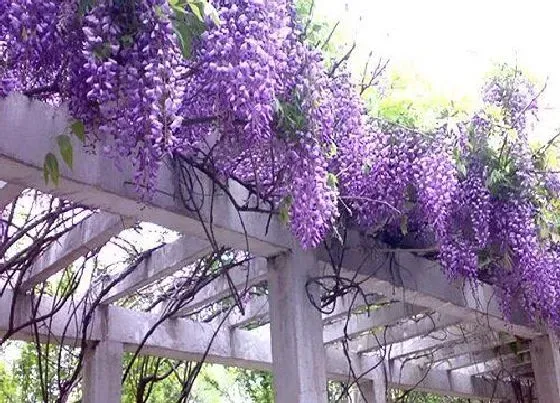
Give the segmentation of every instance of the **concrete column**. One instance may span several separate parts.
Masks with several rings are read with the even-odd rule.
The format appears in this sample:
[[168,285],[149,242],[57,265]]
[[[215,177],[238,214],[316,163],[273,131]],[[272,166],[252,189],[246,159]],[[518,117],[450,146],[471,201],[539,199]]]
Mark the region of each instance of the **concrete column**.
[[532,366],[535,376],[536,389],[538,402],[546,403],[551,402],[560,402],[560,346],[558,342],[558,338],[552,332],[547,336],[540,336],[532,340],[531,345],[531,356]]
[[382,379],[377,379],[373,380],[369,379],[367,380],[360,381],[359,386],[354,386],[351,396],[351,403],[386,403],[386,392],[385,383],[380,380]]
[[[314,252],[296,249],[292,253],[278,257],[270,261],[268,276],[270,320],[275,394],[275,403],[325,403],[327,399],[327,384],[325,364],[325,352],[323,342],[321,313],[310,303],[306,290],[306,283],[308,278],[318,273],[319,268]],[[319,290],[315,288],[310,292],[319,303]]]
[[106,341],[102,341],[88,349],[85,356],[85,360],[83,370],[83,397],[82,399],[83,403],[119,403],[121,400],[121,387],[123,347],[122,343]]

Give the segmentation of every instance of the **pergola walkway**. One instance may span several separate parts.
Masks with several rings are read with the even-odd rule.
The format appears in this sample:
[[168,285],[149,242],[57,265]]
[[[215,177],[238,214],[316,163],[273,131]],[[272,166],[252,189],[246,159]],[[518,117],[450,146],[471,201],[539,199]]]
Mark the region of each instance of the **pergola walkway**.
[[[368,403],[386,402],[385,387],[413,388],[447,395],[514,402],[515,394],[503,373],[535,381],[538,402],[549,403],[560,402],[560,348],[555,336],[526,322],[523,316],[514,313],[510,323],[503,318],[491,286],[450,283],[434,262],[405,251],[390,251],[394,259],[386,259],[388,252],[369,249],[358,234],[343,253],[343,270],[355,278],[372,297],[367,306],[353,303],[351,294],[340,298],[330,314],[322,314],[310,303],[306,288],[308,278],[330,271],[331,261],[326,250],[302,251],[281,224],[263,215],[242,212],[244,228],[234,207],[225,197],[215,201],[213,207],[214,234],[221,244],[239,250],[248,250],[256,258],[249,264],[232,272],[231,278],[240,285],[266,285],[269,294],[250,299],[243,314],[233,314],[215,336],[207,360],[214,363],[273,371],[276,401],[280,403],[326,402],[326,379],[349,381],[349,361],[358,373],[374,367],[359,383]],[[198,218],[186,212],[173,196],[176,192],[170,170],[163,170],[155,197],[149,204],[140,201],[130,180],[130,173],[116,170],[111,160],[75,149],[73,172],[61,166],[63,178],[57,188],[45,185],[42,170],[44,156],[53,149],[55,136],[65,131],[69,120],[65,111],[18,95],[0,101],[0,180],[7,183],[0,189],[0,208],[4,208],[25,188],[32,188],[100,210],[65,235],[35,262],[23,287],[28,290],[53,275],[90,250],[100,246],[135,222],[148,221],[179,232],[183,237],[156,251],[104,299],[96,314],[83,376],[84,402],[107,403],[120,401],[123,352],[134,351],[158,316],[116,306],[115,301],[188,265],[211,251],[205,232]],[[202,290],[187,308],[160,326],[148,339],[141,353],[181,360],[196,360],[202,357],[217,325],[186,318],[191,313],[228,295],[231,283],[221,277]],[[16,322],[24,323],[31,313],[31,295],[6,290],[0,301],[0,332],[8,330],[12,300],[17,299]],[[71,334],[73,329],[63,329],[65,312],[63,308],[53,319],[49,331],[52,335]],[[33,329],[24,328],[16,337],[27,340]],[[402,268],[398,277],[394,275],[393,264]],[[203,217],[209,217],[209,210],[202,210]],[[344,354],[343,341],[350,351]],[[515,352],[509,346],[516,342]]]

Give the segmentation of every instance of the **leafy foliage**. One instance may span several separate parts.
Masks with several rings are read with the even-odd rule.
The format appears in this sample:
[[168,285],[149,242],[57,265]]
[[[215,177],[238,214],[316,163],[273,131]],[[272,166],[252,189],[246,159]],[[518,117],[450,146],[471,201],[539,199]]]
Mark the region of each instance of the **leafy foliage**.
[[[307,15],[296,14],[312,8],[309,2],[241,0],[213,0],[210,5],[200,0],[113,1],[103,0],[81,3],[77,13],[69,0],[32,1],[0,1],[0,96],[16,91],[55,103],[67,100],[74,120],[70,131],[119,161],[124,160],[135,167],[135,181],[140,192],[154,192],[159,168],[171,155],[207,174],[222,186],[233,179],[268,206],[265,212],[280,213],[304,248],[316,247],[339,228],[356,226],[396,247],[406,242],[437,248],[443,269],[450,277],[462,277],[494,283],[502,294],[505,313],[513,300],[519,300],[534,320],[560,327],[560,296],[558,228],[559,173],[551,171],[549,147],[542,154],[530,148],[528,137],[540,93],[529,79],[515,68],[499,66],[481,91],[484,104],[470,116],[454,104],[420,110],[407,97],[379,98],[378,109],[370,115],[362,98],[364,90],[345,69],[352,47],[336,60],[328,53],[330,31]],[[56,155],[51,153],[45,158],[45,179],[57,183],[61,173]],[[64,132],[58,140],[60,155],[69,166],[75,163],[69,136]],[[396,80],[394,91],[402,91],[407,86]],[[439,99],[425,101],[437,105]]]

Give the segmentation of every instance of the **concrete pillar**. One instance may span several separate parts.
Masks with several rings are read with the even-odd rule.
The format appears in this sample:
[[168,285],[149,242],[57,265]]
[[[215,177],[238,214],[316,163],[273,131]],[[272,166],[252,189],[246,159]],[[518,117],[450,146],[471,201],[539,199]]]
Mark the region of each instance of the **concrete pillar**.
[[[325,403],[327,399],[327,384],[325,364],[325,352],[323,342],[321,313],[310,303],[306,290],[306,284],[308,277],[318,274],[319,266],[313,251],[304,251],[298,248],[289,254],[277,257],[269,262],[268,280],[269,292],[270,325],[272,346],[275,399],[275,403]],[[319,290],[315,288],[310,292],[319,303]]]
[[119,403],[121,400],[121,386],[122,370],[123,344],[109,341],[102,341],[97,344],[90,347],[85,355],[85,360],[83,370],[83,385],[82,392],[83,394],[82,403]]
[[386,403],[386,391],[385,382],[380,379],[373,380],[369,379],[360,381],[359,386],[359,390],[356,384],[351,392],[351,403]]
[[540,336],[532,340],[531,345],[531,357],[532,365],[535,376],[536,389],[538,402],[546,403],[551,402],[560,402],[560,346],[558,342],[558,338],[552,332],[547,336]]

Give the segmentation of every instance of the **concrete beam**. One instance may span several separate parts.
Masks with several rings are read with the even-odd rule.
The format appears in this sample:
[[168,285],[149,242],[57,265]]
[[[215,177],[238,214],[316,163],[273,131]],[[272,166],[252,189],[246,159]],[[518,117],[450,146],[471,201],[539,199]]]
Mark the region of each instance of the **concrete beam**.
[[123,345],[119,343],[107,341],[102,341],[92,345],[88,348],[84,357],[83,378],[82,384],[83,394],[82,399],[84,403],[119,403],[121,400],[121,388],[123,349]]
[[[208,362],[238,367],[271,371],[272,367],[272,359],[269,326],[265,325],[251,331],[224,327],[216,333],[216,324],[197,322],[185,319],[170,319],[159,326],[147,340],[141,353],[173,359],[194,361],[200,360],[206,351],[210,339],[215,338],[207,357]],[[109,305],[99,307],[88,338],[92,346],[105,344],[106,350],[110,350],[110,345],[122,345],[124,351],[134,352],[148,331],[160,316]],[[458,374],[452,378],[457,382],[444,381],[442,375],[447,371],[433,370],[436,374],[423,379],[422,387],[440,393],[465,396],[465,388],[460,385],[470,384],[473,392],[472,397],[479,396],[490,398],[491,394],[483,395],[484,390],[478,389],[477,383],[471,384],[469,380],[472,377]],[[45,335],[50,334],[50,342],[75,343],[77,329],[72,328],[64,329],[67,323],[79,321],[79,316],[76,320],[68,318],[70,310],[65,308],[53,319],[50,331],[44,326],[39,326],[39,331]],[[328,348],[326,352],[326,372],[329,379],[348,380],[348,361],[339,349]],[[401,378],[394,377],[389,380],[389,386],[400,388],[409,384],[400,382],[416,383],[424,378],[421,368],[414,365],[407,365],[405,372],[400,372]],[[0,333],[7,329],[12,295],[10,290],[6,290],[0,301]],[[23,312],[30,307],[31,295],[18,295],[17,312]],[[350,359],[358,370],[367,368],[368,362],[361,364],[362,360],[357,354],[351,354]],[[31,340],[32,329],[28,327],[15,335],[14,339]],[[40,312],[49,307],[52,301],[45,297]],[[90,372],[101,373],[114,370],[114,366]],[[99,367],[104,361],[100,359],[92,364]],[[361,358],[370,362],[374,357],[365,356]],[[119,381],[121,377],[113,374],[112,378]],[[109,387],[108,391],[114,391],[114,387]]]
[[133,224],[133,221],[116,216],[103,213],[93,213],[90,217],[86,218],[75,227],[63,235],[48,248],[34,263],[21,286],[23,292],[44,281],[58,272],[64,269],[81,256],[85,256],[90,251],[102,246],[109,241],[112,237]]
[[514,351],[518,353],[529,351],[529,343],[521,343],[515,348],[510,347],[510,343],[516,343],[515,337],[502,335],[499,337],[493,335],[489,340],[469,340],[464,343],[451,346],[445,348],[437,351],[429,358],[430,362],[436,362],[445,367],[453,368],[460,367],[462,363],[469,362],[476,358],[478,354],[483,354],[492,353],[499,356],[508,354]]
[[388,380],[391,387],[403,389],[410,388],[417,390],[450,396],[474,399],[487,399],[492,398],[496,400],[509,399],[513,399],[515,395],[511,386],[503,382],[478,378],[452,372],[419,367],[404,361],[392,360],[387,365]]
[[[467,367],[479,363],[490,361],[497,359],[505,359],[515,357],[515,356],[529,351],[529,344],[525,344],[524,348],[522,347],[514,351],[509,345],[500,345],[493,348],[489,348],[483,349],[485,346],[479,347],[479,351],[474,351],[450,358],[445,359],[440,361],[440,367],[450,370],[455,370]],[[433,357],[435,362],[435,358],[440,358],[438,357]]]
[[[0,334],[17,329],[25,325],[29,325],[37,318],[45,318],[38,327],[38,334],[42,339],[69,344],[75,342],[81,335],[81,318],[82,310],[78,309],[76,313],[72,304],[68,302],[53,314],[56,302],[50,296],[42,296],[40,300],[34,295],[20,293],[15,301],[13,312],[11,307],[14,302],[14,294],[12,289],[5,289],[0,297]],[[99,314],[93,318],[88,338],[93,341],[98,341],[101,337],[101,324]],[[13,336],[14,339],[31,340],[33,333],[31,326],[26,326]],[[10,320],[12,325],[10,328]]]
[[325,325],[341,319],[347,318],[349,310],[353,313],[366,313],[368,310],[373,311],[378,305],[390,302],[385,296],[376,294],[367,295],[366,301],[361,295],[357,297],[352,293],[348,293],[348,294],[338,297],[335,303],[329,305],[323,308],[324,313],[323,316],[323,321]]
[[[199,291],[188,305],[176,313],[175,317],[180,317],[187,316],[199,310],[205,306],[209,305],[231,295],[231,285],[226,275],[224,275],[214,281]],[[266,258],[253,258],[247,263],[239,267],[236,267],[229,271],[231,282],[238,291],[243,291],[249,288],[257,285],[267,280],[268,271]]]
[[16,185],[9,183],[7,183],[0,181],[0,212],[4,210],[6,206],[13,202],[21,193],[25,188],[22,186]]
[[394,324],[400,321],[404,318],[417,315],[426,311],[426,309],[403,303],[396,302],[375,308],[372,308],[369,313],[354,314],[349,317],[344,317],[337,321],[331,323],[324,326],[324,341],[326,344],[343,340],[345,337],[352,338],[360,334],[374,330],[379,327],[382,327]]
[[360,353],[376,350],[388,345],[405,341],[420,336],[429,334],[441,329],[454,325],[460,324],[461,320],[457,318],[439,314],[431,314],[414,321],[412,320],[406,322],[398,325],[391,326],[386,329],[379,329],[375,335],[370,334],[359,336],[351,342],[351,349]]
[[313,252],[297,249],[291,253],[275,258],[268,277],[271,336],[274,374],[275,401],[279,403],[306,403],[327,401],[325,353],[323,342],[321,313],[311,303],[309,299],[310,294],[316,301],[320,301],[319,287],[307,285],[308,279],[319,274],[319,265]]
[[558,338],[555,333],[552,332],[548,335],[539,337],[533,340],[531,346],[531,361],[532,359],[538,402],[560,402],[560,344]]
[[210,253],[212,249],[208,242],[197,238],[185,238],[183,237],[156,250],[147,258],[142,261],[134,270],[134,271],[109,292],[103,300],[105,304],[111,303],[125,296],[133,293],[139,289],[164,277],[171,275],[176,271],[187,266],[192,263]]
[[[0,179],[18,185],[30,187],[122,216],[134,217],[139,221],[149,221],[180,232],[187,236],[208,239],[204,227],[197,215],[186,211],[178,198],[177,177],[165,164],[161,167],[154,196],[149,202],[142,199],[131,182],[133,177],[132,167],[124,165],[122,172],[116,168],[114,162],[103,155],[87,153],[76,144],[74,151],[74,163],[73,171],[61,164],[61,180],[57,187],[46,186],[42,173],[44,156],[56,147],[56,137],[67,130],[71,121],[65,107],[55,107],[15,94],[0,101],[0,167]],[[275,255],[291,247],[292,241],[289,232],[278,220],[268,221],[268,215],[245,212],[238,213],[228,198],[222,195],[215,200],[212,207],[209,203],[204,204],[201,213],[207,227],[212,217],[212,232],[221,244],[241,250],[248,248],[254,255],[261,256]],[[244,203],[245,194],[239,192],[239,203]],[[23,138],[33,147],[25,147],[21,140]]]
[[511,354],[507,356],[499,357],[486,362],[474,363],[472,365],[462,368],[454,370],[465,374],[479,376],[491,373],[501,374],[502,377],[515,368],[529,364],[531,364],[530,358],[528,353],[519,355]]
[[412,359],[416,361],[421,355],[427,355],[429,360],[432,355],[437,351],[442,350],[447,347],[475,340],[477,336],[477,332],[475,326],[454,326],[447,329],[443,329],[402,342],[392,344],[386,349],[387,359]]
[[229,327],[235,328],[247,326],[253,322],[257,322],[261,323],[269,321],[269,312],[268,295],[259,295],[261,296],[252,297],[244,306],[244,313],[242,316],[241,312],[237,311],[231,313],[228,318]]
[[510,369],[506,374],[497,374],[498,376],[502,377],[510,375],[508,376],[519,378],[524,378],[534,380],[534,372],[533,367],[531,362],[523,364]]
[[496,360],[504,360],[509,359],[515,357],[515,354],[512,352],[500,355],[491,350],[487,350],[481,352],[462,356],[450,360],[443,365],[439,365],[444,367],[448,370],[458,370],[474,366],[475,365],[481,365],[488,362],[492,362]]
[[[429,308],[440,313],[461,318],[466,321],[489,325],[494,330],[506,332],[527,338],[532,338],[542,333],[534,328],[520,311],[514,310],[511,322],[505,319],[499,308],[498,299],[491,287],[486,285],[467,282],[458,282],[450,283],[437,262],[416,256],[408,252],[398,251],[394,252],[394,259],[390,259],[387,252],[376,252],[374,247],[349,246],[343,250],[331,247],[330,254],[335,257],[335,262],[341,262],[349,278],[354,276],[356,271],[359,271],[356,281],[361,281],[360,285],[365,292],[377,293],[415,305]],[[319,249],[319,260],[330,263],[330,258],[325,250]]]
[[376,370],[370,379],[365,379],[354,386],[350,392],[350,399],[349,403],[387,403],[387,389],[384,371],[380,370]]

